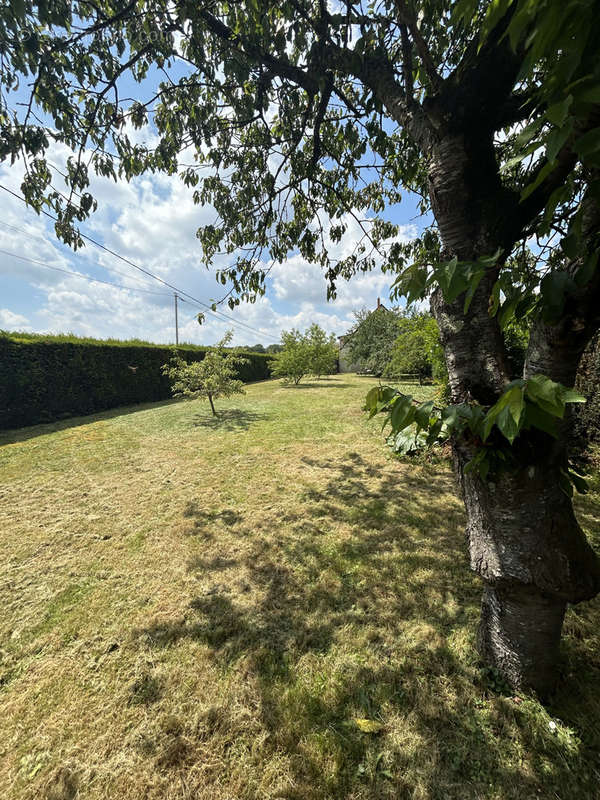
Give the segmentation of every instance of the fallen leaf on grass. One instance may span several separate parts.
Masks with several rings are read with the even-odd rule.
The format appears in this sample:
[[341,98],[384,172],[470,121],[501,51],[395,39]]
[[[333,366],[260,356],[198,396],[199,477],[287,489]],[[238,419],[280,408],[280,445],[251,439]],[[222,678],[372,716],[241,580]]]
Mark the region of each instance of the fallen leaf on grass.
[[357,718],[353,720],[357,726],[362,732],[367,733],[373,734],[378,733],[382,731],[384,727],[383,723],[377,721],[364,718]]

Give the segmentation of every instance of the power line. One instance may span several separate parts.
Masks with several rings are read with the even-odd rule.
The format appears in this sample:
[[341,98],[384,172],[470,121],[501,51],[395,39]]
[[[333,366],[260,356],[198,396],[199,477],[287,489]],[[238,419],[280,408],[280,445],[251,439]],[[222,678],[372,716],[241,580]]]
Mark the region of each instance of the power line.
[[[4,226],[14,231],[18,232],[32,240],[38,240],[47,243],[47,238],[36,233],[33,233],[17,226],[5,222],[0,219],[0,225]],[[133,277],[129,274],[119,270],[112,266],[108,266],[100,265],[101,268],[118,275],[120,275],[130,280],[140,280],[137,276]],[[143,288],[147,287],[149,285],[147,281]],[[165,292],[163,296],[168,296]]]
[[136,291],[145,292],[154,295],[168,298],[169,294],[162,292],[157,292],[139,287],[130,287],[110,282],[87,275],[79,272],[53,266],[41,261],[27,257],[15,254],[0,248],[0,253],[14,258],[41,266],[48,269],[86,279],[91,282],[95,282],[130,291]]
[[[265,333],[233,318],[220,311],[213,310],[211,306],[156,275],[145,268],[141,267],[126,257],[118,253],[89,236],[78,230],[78,234],[84,239],[127,264],[146,275],[161,283],[179,294],[180,299],[188,298],[203,308],[207,309],[207,313],[211,314],[219,319],[219,315],[233,324],[239,326],[241,326],[263,337],[271,338],[275,342],[280,341],[270,334]],[[0,183],[0,188],[17,199],[28,205],[26,199],[17,193]],[[56,217],[44,209],[40,209],[41,213],[56,222],[59,220]]]

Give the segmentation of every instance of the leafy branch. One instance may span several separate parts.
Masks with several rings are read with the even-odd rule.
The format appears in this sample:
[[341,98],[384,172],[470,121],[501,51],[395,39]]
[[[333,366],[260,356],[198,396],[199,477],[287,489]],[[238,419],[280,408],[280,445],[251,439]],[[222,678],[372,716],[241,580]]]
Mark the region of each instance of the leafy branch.
[[[515,462],[513,444],[520,435],[534,429],[555,439],[560,437],[560,422],[564,417],[568,404],[587,402],[582,395],[540,374],[510,382],[494,405],[485,407],[477,403],[458,403],[439,408],[431,401],[416,404],[411,395],[406,395],[389,386],[376,386],[366,396],[365,407],[370,419],[379,414],[385,414],[382,430],[390,426],[388,441],[396,451],[405,452],[460,438],[468,442],[474,449],[474,454],[467,466],[467,470],[476,470],[484,481],[497,469],[498,461]],[[570,469],[565,474],[578,491],[585,491],[585,481]],[[511,447],[509,451],[504,443],[505,439]]]

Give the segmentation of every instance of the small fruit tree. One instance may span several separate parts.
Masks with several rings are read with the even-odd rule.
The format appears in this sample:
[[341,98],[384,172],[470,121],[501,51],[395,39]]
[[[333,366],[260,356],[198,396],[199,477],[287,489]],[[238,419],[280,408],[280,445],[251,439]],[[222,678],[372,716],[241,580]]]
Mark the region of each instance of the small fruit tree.
[[328,335],[317,323],[311,325],[306,334],[310,347],[310,372],[318,379],[323,375],[328,375],[336,372],[337,366],[338,351],[334,334]]
[[282,378],[284,383],[293,383],[297,386],[305,375],[313,375],[318,378],[336,372],[337,356],[337,349],[334,334],[328,335],[318,324],[314,323],[303,333],[296,329],[282,332],[282,350],[276,354],[272,370],[272,375]]
[[311,372],[311,346],[307,336],[295,328],[290,331],[282,331],[282,338],[283,349],[275,357],[272,372],[274,376],[282,378],[285,383],[293,383],[297,386],[301,379]]
[[215,347],[207,352],[203,360],[189,364],[183,360],[177,351],[169,363],[163,366],[162,371],[170,379],[173,396],[194,399],[200,397],[206,397],[209,401],[213,415],[217,416],[213,400],[222,397],[228,397],[234,394],[244,394],[243,382],[237,378],[238,368],[249,361],[236,351],[230,351],[226,349],[233,336],[233,331],[229,330]]

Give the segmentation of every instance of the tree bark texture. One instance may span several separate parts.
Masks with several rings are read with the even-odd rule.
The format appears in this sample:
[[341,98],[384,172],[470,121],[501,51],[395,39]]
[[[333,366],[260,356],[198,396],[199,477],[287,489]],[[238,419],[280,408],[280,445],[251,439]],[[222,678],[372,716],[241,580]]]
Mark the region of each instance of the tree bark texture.
[[552,463],[551,454],[544,455],[542,446],[539,460],[521,469],[503,471],[494,481],[484,482],[476,474],[464,472],[465,454],[458,452],[457,457],[467,515],[467,535],[471,568],[485,581],[478,641],[481,654],[486,663],[499,669],[515,689],[531,687],[543,696],[550,691],[557,676],[558,647],[563,617],[567,603],[575,603],[592,598],[600,591],[600,568],[598,560],[576,520],[570,499],[560,486],[560,463]]
[[[532,688],[544,696],[551,690],[557,675],[560,636],[566,605],[594,597],[600,590],[600,565],[575,517],[571,500],[560,487],[561,469],[566,463],[565,442],[556,443],[544,434],[521,434],[513,448],[519,467],[505,469],[484,482],[476,472],[465,472],[465,467],[475,451],[459,441],[454,446],[455,465],[465,504],[470,566],[485,582],[478,642],[483,662],[499,670],[514,689]],[[470,260],[508,249],[497,222],[505,198],[479,142],[474,152],[462,135],[452,134],[432,146],[429,172],[431,201],[443,244],[443,257]],[[501,331],[488,309],[491,288],[497,276],[493,269],[482,281],[465,315],[464,296],[449,304],[438,289],[432,298],[432,309],[441,330],[453,402],[494,403],[510,379]],[[569,320],[556,326],[538,325],[533,334],[526,372],[539,372],[572,386],[585,335],[579,335],[575,344],[567,329],[581,328],[577,309],[571,309]],[[561,335],[564,346],[548,369],[548,357]],[[478,172],[473,163],[476,155],[484,166]]]

